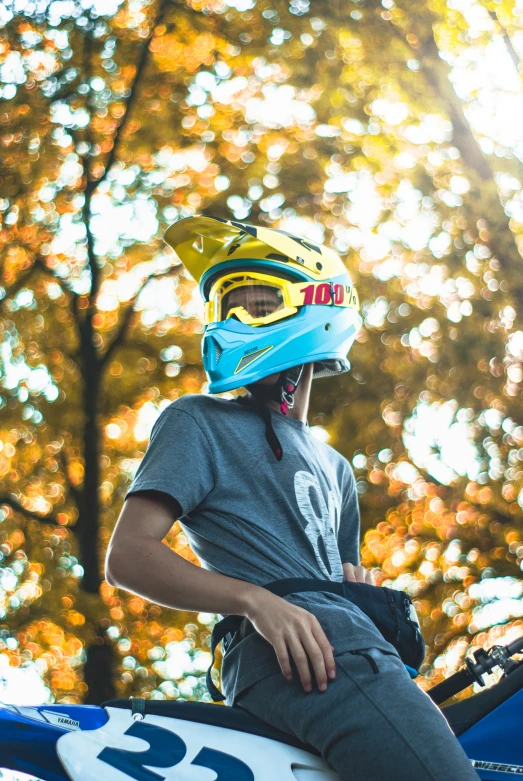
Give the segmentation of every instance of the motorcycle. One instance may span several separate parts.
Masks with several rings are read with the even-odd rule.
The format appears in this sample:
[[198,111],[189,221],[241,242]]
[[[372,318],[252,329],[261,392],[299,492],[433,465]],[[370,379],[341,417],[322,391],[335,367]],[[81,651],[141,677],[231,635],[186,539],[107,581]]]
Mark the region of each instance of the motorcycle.
[[[105,701],[102,706],[78,705],[0,706],[0,767],[22,772],[46,781],[208,781],[337,781],[339,777],[314,748],[262,722],[238,706],[230,707],[198,702],[146,700],[138,697]],[[480,777],[485,781],[505,781],[523,775],[523,752],[519,721],[523,707],[523,662],[511,658],[523,650],[522,637],[507,645],[494,646],[488,652],[481,648],[466,660],[463,668],[427,692],[442,712]],[[444,702],[475,682],[485,688],[484,677],[495,668],[501,668],[502,675],[498,682],[466,699],[444,706]]]

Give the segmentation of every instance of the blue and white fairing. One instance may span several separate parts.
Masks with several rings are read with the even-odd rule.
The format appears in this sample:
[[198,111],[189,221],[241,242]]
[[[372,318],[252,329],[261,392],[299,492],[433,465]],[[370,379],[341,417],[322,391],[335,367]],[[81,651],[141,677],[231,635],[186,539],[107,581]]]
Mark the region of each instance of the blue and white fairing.
[[[17,770],[47,781],[215,781],[338,781],[338,776],[314,750],[260,722],[242,709],[179,701],[147,701],[143,715],[132,713],[129,700],[111,700],[103,707],[74,705],[0,706],[0,767]],[[503,682],[469,699],[442,709],[482,781],[510,781],[523,777],[523,690],[519,689],[523,675],[522,667]]]
[[87,730],[97,730],[108,721],[107,711],[97,706],[67,705],[45,705],[28,707],[9,705],[0,705],[0,767],[18,771],[50,781],[69,781],[69,777],[57,756],[56,747],[58,739],[72,731]]

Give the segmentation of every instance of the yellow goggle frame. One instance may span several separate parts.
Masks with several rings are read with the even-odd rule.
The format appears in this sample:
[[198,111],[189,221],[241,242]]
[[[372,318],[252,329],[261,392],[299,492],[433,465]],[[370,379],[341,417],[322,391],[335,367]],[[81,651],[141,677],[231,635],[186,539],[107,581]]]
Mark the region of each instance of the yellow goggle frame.
[[[221,309],[221,301],[224,295],[235,289],[246,286],[248,280],[256,280],[267,286],[276,287],[283,295],[284,307],[264,316],[254,317],[241,305],[233,308],[229,311],[227,317],[234,315],[245,324],[255,326],[271,324],[296,313],[299,307],[306,305],[331,305],[359,310],[359,300],[355,287],[351,285],[345,285],[331,281],[315,282],[311,281],[295,282],[258,272],[244,271],[237,271],[220,277],[212,286],[209,292],[209,301],[205,302],[204,309],[204,325],[220,321],[218,309]],[[215,298],[218,294],[218,306],[215,306]],[[224,291],[223,288],[225,283],[230,283]]]

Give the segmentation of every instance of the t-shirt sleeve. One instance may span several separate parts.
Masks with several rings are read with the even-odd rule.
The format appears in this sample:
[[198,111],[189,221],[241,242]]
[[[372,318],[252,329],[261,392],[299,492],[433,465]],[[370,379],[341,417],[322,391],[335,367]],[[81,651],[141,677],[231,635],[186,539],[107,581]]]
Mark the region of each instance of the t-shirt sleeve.
[[338,537],[338,547],[342,563],[349,562],[356,566],[360,564],[360,517],[358,497],[355,479],[351,467],[347,464],[348,467],[345,482],[344,496],[343,496]]
[[175,498],[181,507],[183,516],[197,507],[213,489],[215,481],[214,464],[211,448],[204,432],[192,414],[174,407],[168,407],[160,415],[153,426],[147,449],[125,498],[137,491],[151,489],[164,492]]

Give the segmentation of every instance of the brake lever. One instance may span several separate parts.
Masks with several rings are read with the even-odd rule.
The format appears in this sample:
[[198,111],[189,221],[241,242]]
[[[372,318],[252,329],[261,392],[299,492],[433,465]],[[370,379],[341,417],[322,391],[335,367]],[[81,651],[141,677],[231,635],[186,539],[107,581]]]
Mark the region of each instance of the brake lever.
[[465,660],[467,668],[474,681],[482,687],[486,686],[483,680],[483,675],[491,673],[494,667],[499,666],[502,670],[504,675],[508,676],[515,668],[519,666],[519,663],[512,659],[510,651],[507,646],[499,645],[494,645],[488,652],[481,648],[476,651],[473,655],[473,659],[469,658]]
[[519,663],[512,659],[507,647],[507,646],[497,645],[490,648],[489,656],[495,660],[498,666],[502,669],[505,676],[507,676],[521,663]]

